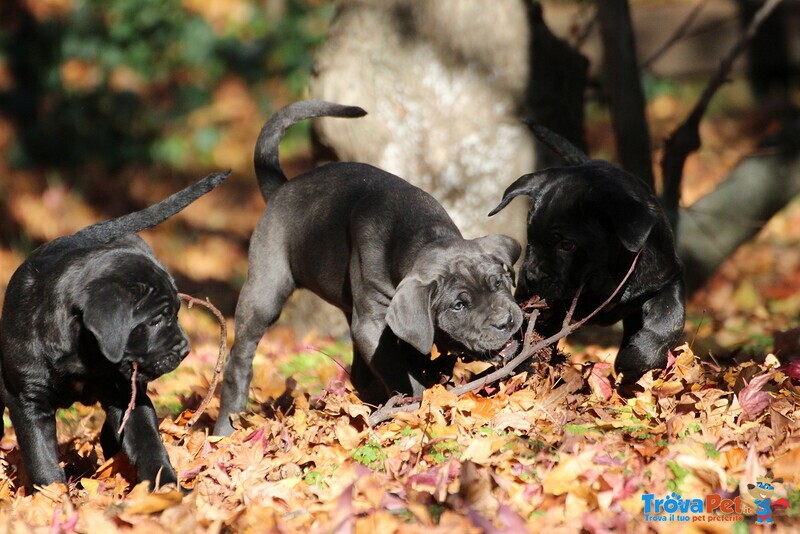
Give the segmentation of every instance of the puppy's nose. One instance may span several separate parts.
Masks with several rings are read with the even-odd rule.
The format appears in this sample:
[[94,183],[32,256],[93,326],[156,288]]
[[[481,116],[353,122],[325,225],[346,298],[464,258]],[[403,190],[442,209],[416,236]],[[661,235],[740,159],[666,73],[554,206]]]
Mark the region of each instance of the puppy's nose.
[[514,319],[513,315],[509,314],[504,319],[500,318],[500,320],[496,319],[492,322],[492,326],[496,329],[501,331],[505,331],[510,330],[514,323]]
[[175,354],[179,354],[181,358],[185,358],[189,354],[190,350],[188,342],[185,338],[172,347]]

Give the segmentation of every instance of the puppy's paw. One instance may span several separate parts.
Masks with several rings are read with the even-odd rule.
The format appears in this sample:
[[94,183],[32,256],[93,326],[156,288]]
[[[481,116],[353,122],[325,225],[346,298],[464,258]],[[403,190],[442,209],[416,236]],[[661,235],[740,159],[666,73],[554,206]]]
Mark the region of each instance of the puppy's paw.
[[630,345],[619,351],[614,366],[617,377],[617,383],[623,385],[630,385],[634,384],[647,372],[654,369],[664,368],[666,364],[666,354],[660,354],[656,351],[643,349],[635,345]]

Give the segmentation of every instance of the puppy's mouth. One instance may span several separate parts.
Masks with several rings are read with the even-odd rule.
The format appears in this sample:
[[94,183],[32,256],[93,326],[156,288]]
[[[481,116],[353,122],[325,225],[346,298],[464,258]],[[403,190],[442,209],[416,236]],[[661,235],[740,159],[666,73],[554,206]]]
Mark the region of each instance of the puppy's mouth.
[[[139,358],[134,358],[138,365],[138,381],[149,382],[158,378],[176,369],[182,361],[189,353],[189,349],[188,345],[183,345],[159,356],[146,356]],[[132,368],[129,363],[127,366],[126,374],[129,378],[132,372]]]
[[451,338],[446,342],[442,343],[437,339],[437,346],[441,345],[446,348],[447,352],[460,355],[464,359],[468,361],[499,361],[506,354],[515,352],[518,345],[513,332],[509,331],[508,333],[502,336],[487,336],[471,340],[455,340]]

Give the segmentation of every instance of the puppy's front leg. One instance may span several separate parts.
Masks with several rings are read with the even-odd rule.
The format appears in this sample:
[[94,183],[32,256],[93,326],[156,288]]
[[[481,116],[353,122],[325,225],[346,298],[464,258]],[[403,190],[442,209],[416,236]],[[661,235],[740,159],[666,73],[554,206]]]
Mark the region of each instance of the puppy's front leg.
[[[359,314],[354,310],[351,325],[351,333],[353,341],[354,359],[352,381],[364,401],[376,404],[382,403],[397,392],[413,396],[421,396],[425,388],[419,379],[414,375],[406,352],[413,349],[403,344],[391,331],[382,317],[386,312],[371,316]],[[365,384],[362,377],[371,376],[379,379],[378,383]],[[369,369],[359,369],[364,366]]]
[[17,439],[27,474],[31,485],[36,486],[44,486],[54,482],[66,483],[65,473],[58,463],[57,448],[57,440],[55,420],[55,409],[47,403],[36,399],[24,399],[11,397],[7,399],[11,420],[16,431]]
[[149,480],[151,490],[155,488],[156,479],[162,485],[177,482],[177,477],[161,440],[155,411],[146,391],[146,385],[141,385],[137,390],[134,407],[120,437],[119,430],[128,402],[120,398],[108,403],[102,402],[106,413],[106,417],[101,436],[104,452],[107,445],[113,453],[113,442],[114,436],[132,464],[136,467],[138,481]]
[[622,374],[622,383],[633,383],[649,370],[665,367],[668,349],[677,342],[681,335],[685,319],[684,294],[684,285],[682,279],[674,281],[657,292],[653,297],[643,304],[641,312],[626,317],[623,322],[624,332],[621,348],[615,362],[616,375]]

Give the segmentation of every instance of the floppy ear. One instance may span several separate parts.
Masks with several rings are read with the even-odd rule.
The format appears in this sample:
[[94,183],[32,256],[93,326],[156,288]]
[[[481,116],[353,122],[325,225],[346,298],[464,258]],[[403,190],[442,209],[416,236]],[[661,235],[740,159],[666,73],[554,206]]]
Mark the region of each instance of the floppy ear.
[[434,283],[425,284],[416,277],[406,277],[399,284],[387,310],[386,317],[386,323],[397,337],[408,343],[421,353],[426,354],[430,352],[434,339],[434,327],[431,306]]
[[119,363],[123,358],[130,333],[133,327],[132,304],[129,294],[116,284],[110,284],[89,289],[89,296],[84,307],[83,316],[84,325],[95,337],[102,353],[111,363]]
[[523,194],[528,196],[534,198],[542,187],[558,169],[553,168],[550,168],[521,176],[505,190],[502,201],[487,215],[491,217],[503,209],[516,197]]
[[652,213],[644,201],[638,201],[624,192],[618,191],[601,199],[603,211],[610,220],[623,246],[631,252],[637,252],[642,248],[657,220],[656,216]]
[[508,236],[501,234],[492,234],[472,240],[481,246],[479,247],[485,252],[498,260],[510,274],[513,285],[515,283],[514,263],[520,258],[522,248],[518,241]]

